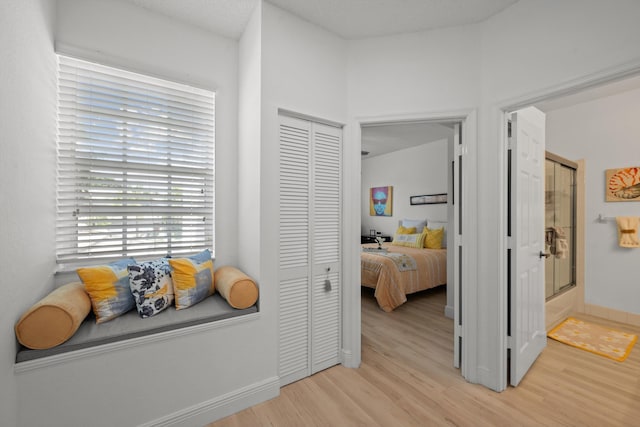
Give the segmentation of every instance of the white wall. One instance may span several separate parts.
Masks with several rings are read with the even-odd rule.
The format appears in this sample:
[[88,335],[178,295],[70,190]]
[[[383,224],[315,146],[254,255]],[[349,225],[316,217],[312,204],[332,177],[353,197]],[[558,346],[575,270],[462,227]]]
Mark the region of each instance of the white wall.
[[544,88],[553,88],[569,82],[581,80],[592,74],[638,59],[637,41],[640,30],[636,24],[640,4],[635,0],[613,0],[605,2],[598,0],[521,0],[483,24],[482,47],[482,93],[485,103],[508,100],[537,92]]
[[[261,314],[257,321],[182,338],[177,349],[175,343],[155,344],[143,351],[135,347],[115,357],[104,355],[76,365],[61,365],[40,378],[36,373],[19,376],[20,415],[15,415],[12,366],[2,361],[2,413],[10,422],[18,418],[26,425],[42,424],[63,407],[62,424],[79,408],[89,425],[93,413],[101,414],[103,424],[140,423],[158,415],[158,406],[166,413],[257,383],[267,382],[277,367],[277,257],[271,243],[277,240],[277,207],[272,202],[277,194],[277,108],[283,108],[339,122],[350,122],[345,131],[345,180],[353,194],[360,192],[360,147],[356,129],[359,118],[427,115],[444,111],[478,108],[479,147],[470,147],[464,160],[478,166],[477,189],[478,230],[477,315],[464,321],[477,329],[478,352],[469,355],[469,379],[500,391],[505,385],[504,311],[503,230],[504,159],[498,106],[570,85],[640,64],[640,27],[635,22],[640,13],[640,3],[633,0],[600,1],[596,0],[522,0],[485,23],[463,27],[346,42],[265,2],[262,14],[261,163],[260,180],[260,258]],[[3,141],[18,140],[30,145],[4,151],[2,158],[2,195],[13,202],[1,205],[3,271],[9,271],[0,295],[17,303],[3,312],[2,360],[13,359],[15,343],[11,329],[19,313],[50,285],[53,265],[53,199],[54,153],[45,151],[53,138],[53,89],[51,54],[52,2],[2,2],[0,51],[6,64],[1,67]],[[59,0],[57,40],[108,61],[217,89],[217,182],[226,184],[217,190],[217,259],[245,262],[237,246],[238,181],[235,169],[240,162],[236,148],[238,113],[238,44],[119,2]],[[189,368],[182,384],[172,384],[171,394],[119,412],[99,407],[100,403],[120,401],[130,394],[145,393],[148,387],[131,381],[138,372],[129,361],[147,357],[155,373],[173,366],[204,367],[198,371]],[[79,369],[101,371],[106,367],[118,366],[103,389],[89,386],[85,378],[76,378]],[[354,218],[349,237],[355,239],[360,231],[359,198],[354,206],[345,202],[345,218]],[[359,300],[345,298],[345,313],[358,320]],[[163,391],[167,385],[156,378],[150,388]],[[67,384],[73,393],[61,393],[57,384]],[[28,157],[30,169],[14,168]],[[346,329],[342,340],[356,342]],[[7,105],[5,99],[24,99]],[[32,126],[34,114],[41,127]],[[244,93],[243,100],[257,95]],[[345,271],[346,278],[358,276]]]
[[[465,117],[480,105],[482,30],[478,24],[426,32],[411,33],[379,38],[349,41],[348,94],[349,118],[354,130],[363,122],[433,118],[440,118],[444,115],[452,114],[457,118]],[[347,143],[348,154],[357,162],[360,158],[360,133],[356,130],[349,135],[350,139]],[[359,171],[353,171],[358,175],[346,183],[353,192],[362,192],[362,186],[359,181]],[[472,157],[475,147],[470,147],[470,151],[464,161],[473,168],[475,161]],[[360,312],[359,306],[355,300],[345,313]],[[357,198],[355,211],[358,216],[362,210],[362,198]],[[352,277],[359,279],[359,263],[354,260],[353,264],[358,271],[352,273]],[[449,292],[448,308],[452,308],[453,292]],[[357,231],[361,232],[360,215],[357,219]],[[359,260],[359,247],[352,258]],[[469,188],[469,194],[475,194],[475,188]],[[471,252],[475,252],[473,247],[467,244]],[[465,260],[468,265],[472,265],[472,260]],[[355,327],[360,328],[356,318]],[[468,363],[475,366],[475,361]]]
[[260,189],[260,234],[261,292],[260,307],[265,317],[266,329],[262,331],[270,340],[270,345],[261,348],[277,370],[278,342],[278,278],[279,206],[278,202],[279,140],[279,130],[278,108],[337,122],[346,122],[346,54],[343,41],[330,33],[268,3],[262,2],[262,102],[260,155],[261,153],[260,175],[253,184]]
[[[263,119],[272,120],[277,117],[277,109],[281,108],[344,124],[346,113],[346,63],[347,59],[345,42],[337,36],[268,3],[263,3],[262,45],[263,49]],[[277,147],[277,132],[269,135],[268,148]]]
[[[260,314],[248,320],[235,322],[220,328],[213,324],[194,333],[169,340],[162,340],[86,357],[15,375],[18,399],[18,426],[120,425],[124,426],[171,420],[187,425],[201,425],[251,404],[277,395],[275,322]],[[111,64],[216,90],[216,265],[238,263],[238,77],[239,43],[181,23],[127,3],[96,0],[59,0],[56,42],[62,49]],[[19,190],[22,195],[44,192],[51,198],[48,218],[41,223],[49,232],[27,233],[18,242],[11,249],[30,259],[18,259],[22,278],[25,271],[45,253],[52,259],[54,252],[53,243],[47,244],[48,237],[54,230],[54,187],[34,188],[30,185]],[[52,91],[50,108],[44,107],[49,97],[40,93],[27,100],[23,110],[41,112],[53,121],[55,112]],[[49,167],[42,161],[32,168],[47,173],[42,182],[55,182],[55,156],[52,144]],[[42,58],[53,53],[50,42],[48,53],[32,52],[35,59],[20,68],[41,70]],[[255,74],[243,80],[244,99],[252,99]],[[24,28],[46,29],[41,23],[18,20],[20,27],[15,29],[16,34],[25,34]],[[50,144],[54,142],[55,128],[52,122],[45,136]],[[40,81],[39,75],[26,74],[30,84]],[[51,280],[54,265],[49,265],[46,280]],[[10,282],[24,287],[24,280],[17,280],[17,276]],[[55,88],[54,73],[51,69],[51,91]],[[32,285],[41,287],[29,271]],[[243,61],[244,72],[252,65]],[[35,302],[35,295],[30,295],[29,303]],[[39,151],[31,148],[30,156]]]
[[[448,173],[449,169],[447,156],[448,140],[444,139],[414,147],[362,160],[362,209],[361,230],[363,235],[369,235],[369,230],[374,229],[388,235],[393,236],[401,219],[410,219],[447,221],[447,204],[415,205],[410,205],[409,197],[416,195],[447,193]],[[371,216],[369,203],[370,195],[370,188],[393,185],[393,217]]]
[[[482,30],[478,24],[432,31],[410,33],[391,36],[348,41],[348,114],[352,131],[348,134],[346,158],[351,159],[354,168],[346,181],[348,192],[361,192],[360,173],[360,124],[367,122],[440,118],[451,113],[457,118],[464,117],[480,104]],[[361,198],[356,198],[353,205],[345,205],[345,218],[354,218],[352,227],[356,233],[361,232]],[[354,303],[344,311],[354,317],[353,324],[355,339],[359,338],[360,318],[359,289],[355,289],[351,297]],[[359,283],[360,273],[359,266],[360,250],[359,246],[346,254],[355,270],[350,275],[352,282]],[[349,237],[357,241],[357,234]],[[475,194],[475,189],[469,189],[470,194]]]
[[[503,328],[506,313],[504,237],[506,226],[503,198],[505,191],[505,158],[502,134],[503,125],[500,108],[557,90],[601,78],[608,73],[621,72],[640,65],[640,26],[634,24],[640,13],[640,3],[632,0],[619,0],[606,3],[594,0],[568,0],[561,2],[549,0],[521,0],[482,24],[434,31],[349,42],[349,116],[355,123],[360,118],[418,115],[470,107],[478,110],[478,146],[469,146],[464,162],[477,166],[476,188],[470,188],[477,200],[477,228],[469,238],[478,244],[474,251],[477,257],[477,285],[474,290],[478,309],[472,318],[464,319],[471,332],[465,339],[478,342],[477,351],[464,354],[468,362],[467,379],[501,391],[506,385],[506,332]],[[359,191],[360,185],[353,185],[353,191]]]
[[621,248],[617,245],[617,229],[615,219],[604,223],[597,221],[599,213],[609,217],[622,216],[640,216],[640,202],[605,202],[605,170],[640,165],[639,145],[640,133],[640,89],[631,91],[552,111],[547,113],[547,149],[568,159],[584,159],[586,167],[585,212],[585,303],[640,314],[640,250]]
[[480,94],[480,69],[481,33],[479,27],[474,25],[426,32],[409,33],[393,36],[349,41],[348,95],[349,112],[351,119],[372,118],[382,115],[429,113],[457,110],[477,106]]
[[[216,264],[236,261],[253,272],[261,289],[260,314],[252,320],[222,328],[209,329],[173,340],[155,342],[17,374],[18,407],[17,421],[21,425],[134,425],[155,420],[178,419],[196,405],[196,416],[186,420],[187,425],[208,422],[230,410],[242,409],[234,399],[244,403],[272,397],[277,393],[277,283],[272,241],[277,241],[277,204],[273,203],[277,181],[277,109],[283,108],[334,121],[346,121],[346,59],[344,41],[268,4],[257,10],[240,42],[221,38],[125,3],[100,1],[59,0],[56,42],[61,50],[110,64],[215,89],[217,94],[216,189]],[[238,208],[251,208],[250,194],[260,197],[259,210],[248,217],[260,222],[254,234],[238,230]],[[140,367],[131,361],[145,361],[148,377],[140,382]],[[15,393],[9,393],[7,407],[15,414]],[[250,248],[252,244],[260,247],[258,251],[238,254],[238,248]],[[50,224],[44,224],[52,235],[54,199],[52,195]],[[55,159],[52,149],[49,182],[53,182]],[[239,181],[244,191],[259,189],[238,199]],[[41,250],[52,258],[54,252],[52,244]],[[47,136],[54,140],[53,120]],[[45,278],[51,282],[52,262]],[[53,104],[46,117],[55,117]],[[133,395],[146,396],[143,400],[129,398]],[[238,132],[239,116],[244,131]],[[101,383],[93,383],[87,378],[100,379]],[[238,244],[238,236],[248,240]],[[92,377],[92,371],[105,374]],[[8,352],[13,359],[15,347]]]
[[636,17],[640,16],[640,3],[632,0],[617,0],[604,3],[596,0],[568,0],[560,2],[549,0],[522,0],[482,24],[482,106],[479,113],[478,172],[478,225],[478,241],[482,246],[478,248],[478,306],[482,308],[475,319],[467,319],[478,327],[477,339],[481,346],[476,356],[477,380],[499,391],[506,386],[506,356],[503,324],[505,301],[504,235],[506,228],[504,205],[500,202],[505,190],[505,168],[500,107],[505,107],[589,81],[595,81],[607,74],[640,66],[640,53],[637,47],[640,42],[640,27],[635,24]]
[[0,314],[0,412],[3,426],[17,425],[17,403],[16,384],[13,368],[17,346],[13,328],[23,310],[45,294],[52,285],[52,276],[55,266],[54,239],[55,197],[55,59],[53,55],[53,33],[55,14],[55,4],[47,0],[27,1],[8,0],[0,2],[0,94],[0,199],[0,269],[2,273],[0,284],[0,301],[4,301]]
[[262,88],[262,4],[258,3],[246,28],[240,40],[239,47],[239,108],[238,131],[238,246],[240,267],[248,274],[258,278],[260,271],[260,196],[261,192],[260,183]]

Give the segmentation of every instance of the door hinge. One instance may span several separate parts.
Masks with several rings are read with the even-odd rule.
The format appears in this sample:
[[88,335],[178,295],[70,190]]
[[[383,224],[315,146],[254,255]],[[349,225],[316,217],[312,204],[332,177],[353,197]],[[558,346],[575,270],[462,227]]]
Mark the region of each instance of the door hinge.
[[511,236],[507,236],[506,239],[506,248],[508,249],[512,249],[512,238]]
[[463,156],[467,154],[468,150],[467,146],[462,144],[457,144],[459,145],[455,145],[454,149],[454,153],[455,157]]
[[512,336],[507,336],[507,349],[513,349],[514,347],[514,340]]
[[512,137],[512,122],[509,120],[507,124],[507,137],[510,138]]
[[460,325],[456,324],[454,327],[454,335],[457,337],[462,337],[462,325]]

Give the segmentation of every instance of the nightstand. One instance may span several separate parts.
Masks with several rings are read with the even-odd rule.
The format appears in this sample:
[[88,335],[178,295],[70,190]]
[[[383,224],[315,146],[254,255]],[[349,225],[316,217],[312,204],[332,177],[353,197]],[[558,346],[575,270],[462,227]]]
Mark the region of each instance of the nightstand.
[[361,235],[361,244],[370,243],[376,243],[376,237],[381,237],[383,238],[385,242],[390,242],[392,241],[392,237],[388,235],[379,235],[375,236],[367,235]]

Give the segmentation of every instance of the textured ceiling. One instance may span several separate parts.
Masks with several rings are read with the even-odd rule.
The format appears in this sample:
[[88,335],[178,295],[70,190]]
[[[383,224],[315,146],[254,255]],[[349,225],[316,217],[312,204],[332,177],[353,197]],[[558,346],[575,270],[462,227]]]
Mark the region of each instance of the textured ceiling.
[[456,26],[480,22],[496,14],[518,0],[267,0],[272,3],[306,20],[316,24],[344,38],[351,39],[379,36]]
[[[394,34],[469,24],[482,21],[511,5],[518,0],[267,0],[271,3],[344,38],[351,39]],[[155,12],[181,20],[227,37],[239,39],[258,0],[119,0],[125,1]]]

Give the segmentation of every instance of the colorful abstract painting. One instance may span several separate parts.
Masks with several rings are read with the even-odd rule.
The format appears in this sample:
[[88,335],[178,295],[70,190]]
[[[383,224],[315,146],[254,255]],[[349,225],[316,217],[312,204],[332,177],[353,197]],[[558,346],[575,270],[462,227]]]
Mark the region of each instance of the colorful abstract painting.
[[392,216],[393,188],[392,186],[387,186],[383,187],[374,187],[370,189],[370,216]]

